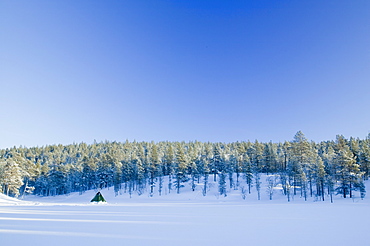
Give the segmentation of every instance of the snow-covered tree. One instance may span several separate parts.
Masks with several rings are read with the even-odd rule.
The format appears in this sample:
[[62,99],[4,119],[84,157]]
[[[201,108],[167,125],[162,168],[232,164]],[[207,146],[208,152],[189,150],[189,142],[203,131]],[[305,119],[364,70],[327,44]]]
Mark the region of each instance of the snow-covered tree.
[[177,166],[177,170],[175,178],[176,179],[175,186],[177,190],[177,194],[179,194],[182,187],[184,187],[183,183],[187,182],[188,180],[187,175],[188,161],[185,155],[185,153],[182,145],[180,143],[177,145],[176,162]]
[[19,189],[24,183],[23,182],[23,173],[18,163],[15,162],[12,158],[8,158],[2,166],[3,166],[2,179],[1,177],[2,183],[2,189],[5,193],[7,195],[13,195],[17,197],[20,194]]
[[348,146],[344,146],[337,154],[336,163],[336,173],[337,179],[339,184],[336,190],[338,194],[342,194],[345,199],[348,195],[351,199],[353,195],[353,191],[362,186],[362,174],[360,170],[360,166],[356,162],[354,155]]

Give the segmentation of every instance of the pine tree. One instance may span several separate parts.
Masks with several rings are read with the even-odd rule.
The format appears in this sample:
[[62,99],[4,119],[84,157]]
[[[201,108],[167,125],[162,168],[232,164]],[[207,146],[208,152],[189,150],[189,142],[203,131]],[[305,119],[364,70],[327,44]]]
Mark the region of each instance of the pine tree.
[[116,196],[118,195],[121,189],[122,179],[122,164],[118,163],[117,163],[115,167],[114,175],[114,179],[113,181],[114,185],[114,189],[115,195]]
[[204,150],[200,161],[200,169],[202,170],[203,176],[203,187],[202,192],[203,196],[206,196],[207,193],[209,188],[209,175],[211,172],[212,163],[213,153],[213,149],[212,147],[209,143],[204,146]]
[[236,188],[238,188],[240,184],[239,181],[240,174],[243,173],[245,158],[246,152],[246,148],[244,143],[241,143],[237,145],[236,152],[236,164],[235,168],[236,176]]
[[245,179],[248,186],[248,193],[251,194],[251,189],[253,186],[253,171],[252,164],[248,155],[246,154],[244,154],[243,159],[243,165],[244,179]]
[[291,191],[293,176],[292,163],[291,159],[292,151],[292,147],[290,142],[286,141],[280,147],[281,152],[280,155],[280,160],[281,164],[279,176],[283,191],[284,195],[288,196],[287,197],[288,202],[290,202],[291,198]]
[[0,161],[0,193],[4,193],[5,192],[4,190],[5,186],[4,188],[5,174],[5,168],[6,162],[4,161]]
[[307,179],[308,173],[311,168],[310,166],[312,163],[312,157],[313,155],[311,147],[309,143],[302,132],[298,131],[294,137],[292,144],[292,157],[291,155],[292,160],[293,184],[294,184],[293,189],[294,195],[296,195],[296,190],[299,186],[301,190],[301,194],[307,201]]
[[155,181],[159,171],[160,159],[158,154],[157,147],[153,142],[152,144],[151,151],[149,159],[149,164],[150,190],[150,196],[152,197],[154,193]]
[[50,170],[48,174],[48,178],[49,190],[51,196],[54,196],[63,194],[67,194],[67,188],[66,186],[67,176],[66,172],[65,167],[59,164],[53,163]]
[[199,172],[198,168],[197,163],[198,156],[194,146],[190,146],[188,150],[188,159],[189,161],[188,168],[187,168],[189,173],[191,177],[191,187],[192,191],[195,191],[197,181],[199,177]]
[[97,166],[97,172],[98,188],[102,189],[105,188],[112,186],[113,184],[114,175],[115,161],[112,157],[112,155],[108,153],[104,153],[99,160]]
[[214,179],[213,181],[216,182],[217,180],[217,174],[219,173],[220,167],[222,164],[221,151],[221,147],[219,143],[214,146],[213,153],[212,161],[210,164],[210,170],[213,175]]
[[227,195],[227,187],[226,178],[229,171],[228,172],[228,167],[230,168],[229,156],[225,153],[227,151],[225,146],[220,153],[221,159],[220,157],[221,161],[218,165],[218,173],[219,181],[218,179],[219,187],[219,191],[220,195],[226,197]]
[[16,197],[20,195],[19,189],[23,184],[23,174],[21,169],[18,163],[15,162],[12,158],[8,158],[3,166],[2,185],[2,189],[5,193],[7,196],[12,195]]
[[346,198],[348,194],[351,199],[353,195],[353,191],[358,187],[361,187],[362,179],[362,174],[359,165],[357,164],[353,153],[347,145],[339,150],[336,161],[336,172],[337,180],[339,181],[339,185],[336,190],[338,194],[342,194],[344,198]]
[[180,188],[184,187],[183,183],[188,181],[186,172],[188,167],[188,161],[185,155],[183,147],[181,144],[178,144],[177,149],[176,159],[177,165],[176,181],[175,186],[177,190],[177,194],[181,193],[180,192]]
[[264,169],[263,157],[264,145],[256,140],[253,145],[252,145],[247,149],[247,153],[250,159],[251,164],[253,165],[255,169],[261,171],[261,173]]
[[327,175],[327,172],[326,174],[324,163],[321,157],[319,156],[317,156],[316,163],[316,182],[317,196],[319,196],[322,200],[323,202],[325,199],[325,193],[324,189],[325,185],[325,179]]
[[172,145],[173,144],[167,143],[167,146],[168,144],[167,150],[164,154],[164,175],[168,175],[168,192],[169,194],[172,190],[172,177],[174,173],[174,169],[175,161],[174,162],[175,156],[174,151]]
[[326,178],[326,182],[328,193],[330,197],[331,203],[333,203],[333,196],[336,180],[336,166],[334,162],[335,162],[336,155],[334,150],[332,146],[328,146],[326,151],[327,152],[323,153],[323,158],[325,169],[326,174],[327,174]]
[[367,140],[362,143],[360,148],[358,157],[360,168],[364,175],[363,175],[365,180],[367,180],[369,178],[370,172],[370,140]]
[[265,144],[262,156],[262,165],[263,167],[262,172],[267,173],[268,175],[268,173],[272,174],[277,172],[278,171],[277,162],[277,158],[276,147],[272,142],[268,142],[270,143]]
[[[223,159],[228,159],[228,163],[226,167],[226,170],[228,174],[229,180],[229,185],[230,189],[234,188],[234,190],[237,190],[238,188],[238,177],[236,183],[234,180],[234,174],[238,172],[237,170],[238,166],[238,162],[237,158],[238,154],[237,154],[236,150],[228,150],[228,151],[225,155],[229,155]],[[231,153],[229,154],[227,154],[227,153]]]
[[[140,156],[142,152],[139,147],[138,149],[134,150],[132,154],[131,161],[132,159],[132,167],[133,171],[132,180],[132,186],[136,185],[137,189],[136,190],[138,194],[138,195],[142,195],[144,193],[145,187],[145,176],[144,172],[145,172],[144,168],[142,164],[142,161],[140,157]],[[130,193],[130,198],[131,196],[131,191],[135,189],[133,188],[129,190]]]

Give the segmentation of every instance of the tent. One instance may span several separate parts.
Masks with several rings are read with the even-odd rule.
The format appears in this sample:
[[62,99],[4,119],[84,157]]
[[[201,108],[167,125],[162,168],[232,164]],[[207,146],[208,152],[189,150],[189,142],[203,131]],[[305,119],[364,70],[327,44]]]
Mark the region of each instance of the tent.
[[99,191],[91,201],[92,202],[106,202],[106,201],[100,192]]

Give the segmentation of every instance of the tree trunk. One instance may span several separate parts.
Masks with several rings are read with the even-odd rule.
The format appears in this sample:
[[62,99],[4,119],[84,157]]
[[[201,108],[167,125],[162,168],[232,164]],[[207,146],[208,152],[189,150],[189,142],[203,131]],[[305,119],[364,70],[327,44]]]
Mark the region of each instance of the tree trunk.
[[170,173],[169,175],[168,190],[169,195],[172,189],[172,176]]
[[343,197],[346,198],[346,194],[347,192],[345,187],[343,185]]
[[325,196],[324,191],[324,184],[322,180],[321,182],[321,191],[322,201],[325,201],[325,197],[324,199]]

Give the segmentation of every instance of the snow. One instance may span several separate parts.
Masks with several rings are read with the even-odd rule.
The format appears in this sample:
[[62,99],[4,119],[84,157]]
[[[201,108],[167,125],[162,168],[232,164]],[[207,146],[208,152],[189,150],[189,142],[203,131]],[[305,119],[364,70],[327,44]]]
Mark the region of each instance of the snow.
[[344,199],[337,196],[332,204],[329,200],[322,202],[311,198],[306,202],[297,196],[294,201],[288,202],[277,190],[274,196],[274,200],[270,201],[265,190],[261,193],[262,199],[257,201],[255,191],[244,200],[240,197],[240,191],[229,190],[229,195],[225,197],[216,196],[216,187],[205,197],[201,196],[200,188],[194,192],[185,190],[180,194],[173,193],[167,195],[150,197],[147,193],[140,196],[135,195],[131,198],[126,194],[115,196],[113,189],[105,189],[101,191],[108,203],[89,203],[96,191],[88,191],[81,195],[74,193],[67,196],[46,197],[28,196],[23,201],[0,194],[0,245],[50,245],[54,246],[77,245],[146,245],[175,246],[204,245],[301,245],[365,245],[369,240],[367,225],[370,218],[368,199]]

